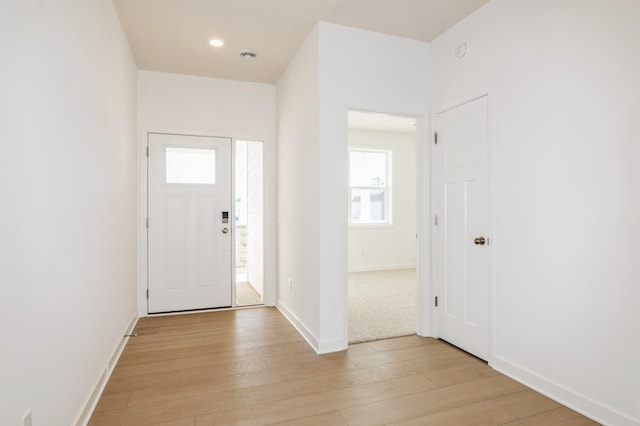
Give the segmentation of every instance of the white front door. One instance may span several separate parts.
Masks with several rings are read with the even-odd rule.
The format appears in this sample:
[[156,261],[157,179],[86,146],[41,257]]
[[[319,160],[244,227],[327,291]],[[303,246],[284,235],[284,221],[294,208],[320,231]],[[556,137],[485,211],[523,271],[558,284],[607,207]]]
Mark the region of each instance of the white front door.
[[148,133],[148,305],[149,313],[177,311],[231,306],[232,281],[231,276],[231,145],[231,139],[223,138]]
[[437,336],[487,361],[489,353],[489,268],[488,180],[487,103],[486,96],[438,114],[436,118],[437,144],[433,145],[434,171],[434,205],[437,221],[435,228],[435,260],[434,264],[436,291],[438,299],[436,310]]

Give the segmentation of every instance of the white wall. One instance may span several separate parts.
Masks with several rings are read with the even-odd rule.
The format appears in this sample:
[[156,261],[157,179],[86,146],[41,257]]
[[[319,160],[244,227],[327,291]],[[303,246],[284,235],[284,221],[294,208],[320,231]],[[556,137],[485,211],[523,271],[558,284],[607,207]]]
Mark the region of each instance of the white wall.
[[0,4],[0,16],[2,64],[0,68],[0,232],[0,286],[3,292],[0,313],[0,425],[18,425],[27,408],[33,408],[33,425],[69,426],[79,417],[136,314],[136,157],[135,108],[136,82],[135,65],[111,0],[8,0]]
[[[140,170],[140,207],[139,224],[143,224],[146,217],[146,158],[144,154],[147,132],[163,132],[228,137],[244,140],[262,141],[264,151],[264,218],[265,222],[264,249],[265,303],[271,305],[275,303],[275,166],[275,86],[271,85],[147,71],[138,71],[138,115]],[[146,288],[146,263],[145,228],[140,226],[139,268],[140,274],[138,291],[140,303],[139,308],[142,315],[147,313],[145,294]]]
[[320,210],[318,194],[321,179],[318,158],[318,115],[319,83],[318,30],[316,26],[277,83],[277,109],[278,141],[277,146],[278,180],[278,307],[314,347],[318,346],[319,325],[318,321],[319,251],[318,215]]
[[[348,200],[347,189],[347,110],[352,109],[415,116],[419,118],[417,155],[422,164],[428,164],[428,152],[424,146],[429,125],[430,103],[430,49],[428,44],[392,36],[326,23],[320,23],[320,75],[319,146],[318,159],[322,173],[318,195],[319,201],[318,223],[320,256],[319,263],[320,278],[319,293],[320,352],[344,349],[347,345],[346,325],[347,265]],[[422,196],[418,202],[422,205],[427,196],[426,173],[422,168],[417,175]],[[422,282],[421,269],[418,273],[418,281]],[[423,330],[423,322],[420,318],[419,329]],[[425,244],[426,236],[418,244]],[[427,254],[423,245],[420,252]]]
[[388,150],[392,152],[392,225],[350,225],[348,232],[348,268],[350,272],[413,268],[416,264],[416,134],[355,129],[348,129],[348,147],[355,147]]
[[[433,94],[435,110],[484,92],[489,92],[492,169],[494,184],[493,218],[494,292],[492,365],[606,424],[640,424],[640,333],[640,271],[638,264],[640,197],[637,184],[640,180],[640,67],[638,49],[640,42],[640,2],[633,0],[494,0],[433,42]],[[453,56],[454,48],[463,41],[469,45],[469,53],[462,61]]]
[[[347,345],[346,325],[347,269],[347,201],[347,111],[353,109],[419,116],[419,140],[423,141],[425,130],[429,125],[429,45],[420,42],[321,22],[316,27],[289,66],[278,83],[278,305],[319,353],[344,349]],[[427,152],[419,142],[418,155],[427,165]],[[421,188],[427,188],[425,173],[418,174]],[[289,277],[293,284],[290,291]]]

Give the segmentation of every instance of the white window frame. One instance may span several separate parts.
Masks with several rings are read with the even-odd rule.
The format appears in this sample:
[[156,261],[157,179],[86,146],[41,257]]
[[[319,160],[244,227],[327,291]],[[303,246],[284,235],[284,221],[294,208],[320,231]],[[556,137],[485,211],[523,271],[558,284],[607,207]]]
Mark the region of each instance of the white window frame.
[[[355,147],[348,147],[349,155],[349,203],[348,220],[349,226],[356,227],[389,227],[393,225],[392,180],[392,174],[393,154],[392,150],[384,149],[378,149]],[[350,171],[351,165],[351,152],[377,153],[376,154],[385,154],[385,186],[351,186],[351,175]],[[352,192],[354,189],[361,190],[384,190],[385,196],[385,220],[381,222],[353,222],[352,215]]]

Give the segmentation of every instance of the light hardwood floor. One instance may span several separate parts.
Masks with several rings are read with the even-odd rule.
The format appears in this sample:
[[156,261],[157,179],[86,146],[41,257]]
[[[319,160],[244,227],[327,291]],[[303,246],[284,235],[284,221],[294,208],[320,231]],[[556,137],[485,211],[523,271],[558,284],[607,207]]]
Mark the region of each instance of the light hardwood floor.
[[89,425],[160,425],[169,426],[214,425],[384,425],[583,425],[596,423],[496,372],[477,359],[443,342],[433,339],[410,336],[352,345],[348,351],[318,356],[276,309],[261,308],[160,317],[142,318],[135,329],[139,337],[131,338],[110,379]]

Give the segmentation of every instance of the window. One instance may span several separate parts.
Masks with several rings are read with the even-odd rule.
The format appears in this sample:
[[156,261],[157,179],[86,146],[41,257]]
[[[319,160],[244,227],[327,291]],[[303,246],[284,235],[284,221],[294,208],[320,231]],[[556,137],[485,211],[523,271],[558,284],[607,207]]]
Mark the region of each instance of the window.
[[216,162],[215,149],[199,148],[191,148],[165,147],[165,182],[169,184],[215,184],[215,168]]
[[391,224],[391,152],[380,150],[349,149],[351,215],[349,220],[353,224]]

